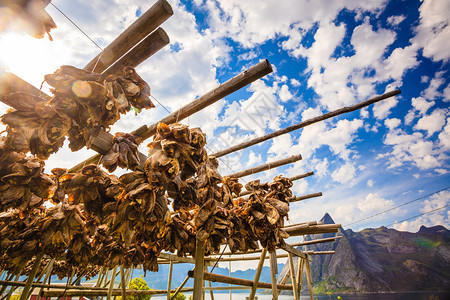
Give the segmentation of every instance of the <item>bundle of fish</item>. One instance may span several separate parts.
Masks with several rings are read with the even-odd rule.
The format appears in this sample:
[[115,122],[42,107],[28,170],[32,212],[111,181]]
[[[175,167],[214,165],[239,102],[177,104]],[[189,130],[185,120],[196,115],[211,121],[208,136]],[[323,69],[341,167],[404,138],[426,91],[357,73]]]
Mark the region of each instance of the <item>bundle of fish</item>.
[[[70,204],[66,201],[61,203],[47,209],[44,216],[38,220],[35,228],[39,231],[40,235],[39,243],[42,251],[51,257],[56,257],[64,253],[70,246],[74,249],[82,248],[83,239],[73,239],[78,234],[86,234],[86,223],[85,218],[82,212],[82,208],[81,204]],[[80,258],[80,260],[84,260],[86,258]]]
[[[270,251],[275,251],[276,247],[284,246],[284,239],[289,236],[282,228],[284,225],[284,218],[288,216],[289,208],[289,198],[293,196],[290,189],[292,182],[288,179],[278,175],[271,183],[261,184],[257,181],[253,181],[246,186],[247,190],[252,192],[248,198],[244,200],[241,198],[236,201],[236,206],[232,211],[233,218],[230,219],[234,224],[233,228],[235,232],[230,236],[231,244],[230,248],[236,248],[241,251],[246,251],[248,245],[242,243],[242,239],[239,234],[245,232],[250,241],[259,241],[262,247],[266,248]],[[242,225],[245,227],[242,232]]]
[[12,93],[4,96],[8,103],[14,103],[15,109],[10,109],[1,117],[1,121],[7,126],[7,144],[15,151],[25,153],[29,152],[41,159],[47,159],[49,155],[55,152],[63,145],[65,138],[71,127],[71,119],[65,114],[57,110],[54,105],[45,101],[46,100],[38,96],[25,93]]
[[35,157],[29,156],[13,151],[7,147],[7,143],[5,138],[1,136],[0,141],[0,211],[6,211],[9,207],[17,208],[23,211],[31,207],[39,207],[51,194],[51,188],[55,182],[51,178],[43,173],[44,162]]
[[119,132],[114,135],[113,144],[109,151],[106,153],[102,159],[102,163],[105,168],[110,172],[116,171],[117,166],[122,168],[134,170],[140,163],[140,160],[138,151],[138,147],[142,140],[142,139],[131,134]]
[[125,113],[132,107],[139,109],[155,107],[150,100],[150,88],[132,67],[125,67],[121,76],[109,76],[105,79],[101,74],[87,71],[70,66],[63,66],[54,73],[46,75],[45,80],[52,88],[54,97],[48,101],[38,96],[25,93],[12,93],[4,97],[8,103],[14,103],[15,109],[10,109],[1,119],[3,123],[7,125],[7,130],[9,143],[13,150],[25,153],[29,151],[41,159],[47,159],[49,155],[56,152],[63,145],[66,135],[69,139],[69,146],[74,152],[85,146],[89,146],[95,136],[102,130],[108,130],[120,117],[120,113]]
[[0,268],[20,275],[20,273],[33,256],[41,252],[39,244],[40,240],[40,232],[35,226],[38,219],[41,218],[44,213],[45,207],[40,207],[38,208],[30,208],[25,212],[15,209],[11,209],[6,212],[0,213]]
[[114,221],[117,204],[116,198],[122,193],[123,187],[116,176],[106,173],[101,167],[91,164],[83,167],[81,171],[77,173],[65,174],[59,178],[59,182],[60,186],[68,196],[68,204],[71,205],[83,204],[83,214],[86,219],[88,231],[93,234],[97,226],[101,224],[108,224]]

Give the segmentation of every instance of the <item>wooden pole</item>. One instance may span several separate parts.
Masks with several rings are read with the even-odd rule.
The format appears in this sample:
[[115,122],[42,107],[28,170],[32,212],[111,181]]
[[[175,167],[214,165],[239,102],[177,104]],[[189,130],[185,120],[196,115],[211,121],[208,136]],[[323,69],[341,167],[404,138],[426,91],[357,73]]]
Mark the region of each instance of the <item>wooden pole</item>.
[[114,283],[116,275],[117,267],[118,266],[115,266],[111,274],[109,286],[107,297],[107,300],[111,300],[112,294],[114,287]]
[[270,254],[270,263],[271,279],[272,299],[274,300],[278,300],[278,294],[277,281],[276,274],[278,273],[277,266],[276,252],[275,251],[271,253]]
[[169,3],[165,0],[159,0],[140,17],[124,31],[99,54],[86,65],[84,69],[98,73],[101,73],[114,62],[125,54],[140,41],[144,38],[171,16],[173,15],[173,10]]
[[316,192],[318,193],[313,193],[301,196],[295,197],[290,198],[289,201],[291,203],[301,201],[312,198],[317,197],[323,196],[321,192]]
[[24,288],[21,295],[20,300],[24,300],[28,299],[28,296],[31,289],[31,286],[36,275],[38,271],[40,263],[41,263],[42,255],[43,254],[40,254],[35,257],[35,261],[31,270],[29,274]]
[[305,241],[289,244],[294,247],[299,246],[309,245],[314,244],[330,242],[334,241],[337,239],[339,239],[343,237],[341,236],[337,236],[333,237],[320,239],[317,239],[309,241]]
[[161,28],[156,29],[156,30],[146,37],[138,44],[127,53],[119,59],[101,74],[105,76],[110,75],[117,75],[121,74],[124,67],[129,66],[136,67],[146,60],[165,46],[169,44],[170,40],[166,32]]
[[304,259],[298,257],[298,264],[297,273],[298,287],[299,294],[301,294],[302,282],[303,275]]
[[[258,256],[243,256],[241,257],[227,257],[223,258],[223,256],[220,261],[222,262],[239,261],[243,261],[258,260],[261,258]],[[287,258],[288,256],[284,254],[280,254],[275,256],[278,258]],[[219,257],[215,257],[215,256],[213,257],[206,257],[205,259],[211,260],[215,260]],[[267,259],[271,258],[269,257],[271,256],[266,256]]]
[[120,267],[121,283],[121,285],[122,299],[126,299],[126,281],[124,267],[122,264]]
[[[299,292],[297,287],[297,283],[294,266],[293,259],[291,253],[288,253],[289,266],[290,270],[292,284],[294,296],[295,300],[299,300]],[[298,259],[300,259],[299,257]]]
[[[253,285],[253,281],[251,280],[236,278],[223,275],[209,273],[205,272],[203,276],[205,280],[209,280],[213,282],[219,282],[228,284],[232,284],[252,287]],[[257,286],[259,288],[271,288],[272,284],[271,283],[267,283],[259,282]],[[282,290],[292,290],[292,285],[279,285],[275,288]],[[189,270],[188,274],[191,278],[192,277],[194,276],[194,272],[190,271]]]
[[279,160],[262,165],[231,174],[225,176],[232,178],[238,178],[254,174],[274,168],[281,166],[298,161],[302,159],[302,155],[293,155],[291,157]]
[[312,285],[312,281],[311,270],[309,262],[309,258],[308,256],[305,260],[306,271],[308,286],[310,298],[310,300],[314,300],[313,298]]
[[14,107],[14,103],[6,102],[6,99],[2,99],[8,94],[16,92],[22,92],[35,95],[42,97],[46,101],[52,98],[35,87],[14,74],[10,72],[0,72],[0,97],[1,101],[10,106]]
[[184,285],[186,284],[190,277],[188,275],[183,281],[181,284],[175,291],[170,299],[170,300],[174,300],[179,292],[183,289]]
[[323,225],[314,225],[310,226],[306,225],[302,225],[285,228],[284,227],[284,231],[288,233],[290,236],[308,234],[326,233],[329,232],[337,232],[340,227],[341,229],[341,224],[325,224]]
[[[47,269],[44,278],[43,283],[47,282],[48,278],[51,276],[51,272],[52,272],[55,259],[51,259],[47,267]],[[42,287],[41,286],[39,293],[37,297],[37,300],[40,300],[41,296],[40,295],[44,288]]]
[[197,239],[196,243],[195,256],[195,267],[193,273],[194,283],[193,300],[202,300],[203,296],[204,269],[204,260],[205,244],[205,240],[203,240]]
[[301,122],[297,124],[281,129],[260,137],[242,143],[212,154],[212,155],[216,157],[220,157],[243,149],[279,136],[299,129],[313,124],[339,115],[357,110],[372,104],[383,100],[396,95],[400,94],[400,90],[395,90],[351,106],[342,108]]
[[[158,123],[162,123],[171,124],[182,120],[212,104],[252,82],[272,72],[272,68],[268,60],[264,60],[234,77],[190,103],[177,110],[159,121],[149,126],[144,125],[130,133],[140,137],[145,140],[155,134]],[[101,156],[100,154],[97,154],[80,163],[69,170],[71,172],[75,172],[82,169],[85,165],[98,162]],[[106,153],[112,144],[112,135],[108,133],[101,133],[104,144],[101,148],[106,149],[102,151]]]
[[257,269],[255,275],[251,291],[248,300],[254,300],[257,288],[264,263],[267,251],[267,248],[263,248],[261,254]]
[[169,272],[168,278],[167,291],[167,300],[170,300],[170,295],[172,279],[173,265],[173,261],[170,261]]

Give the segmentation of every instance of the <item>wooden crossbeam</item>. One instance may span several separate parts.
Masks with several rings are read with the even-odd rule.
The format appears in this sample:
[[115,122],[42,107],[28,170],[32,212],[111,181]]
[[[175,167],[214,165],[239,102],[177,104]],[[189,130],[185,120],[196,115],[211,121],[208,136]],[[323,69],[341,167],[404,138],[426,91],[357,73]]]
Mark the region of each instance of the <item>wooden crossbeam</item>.
[[243,149],[257,144],[274,138],[281,135],[294,131],[324,120],[346,113],[354,111],[375,103],[386,99],[396,95],[400,94],[400,90],[395,90],[351,106],[342,108],[301,122],[297,124],[281,129],[260,137],[242,143],[212,154],[217,157],[220,157]]
[[86,65],[84,69],[98,73],[101,73],[105,70],[117,60],[125,54],[137,44],[166,20],[173,15],[173,10],[169,3],[165,0],[159,0],[124,31],[100,53]]
[[316,192],[318,193],[313,193],[305,195],[289,198],[289,201],[290,203],[297,202],[312,198],[317,197],[323,196],[321,192]]
[[[208,280],[214,282],[218,282],[230,284],[240,285],[252,287],[253,285],[253,281],[249,280],[231,277],[223,275],[215,274],[207,272],[204,272],[203,277],[204,280]],[[257,286],[259,288],[270,288],[272,287],[271,283],[267,283],[259,282]],[[290,290],[292,289],[292,285],[277,285],[277,289],[284,290]],[[192,278],[194,276],[193,271],[189,271],[188,276]]]
[[238,172],[231,174],[225,176],[233,178],[238,178],[254,174],[268,170],[281,166],[292,163],[298,161],[302,159],[302,157],[299,153],[299,155],[294,155],[290,157],[272,162],[268,163],[255,167]]

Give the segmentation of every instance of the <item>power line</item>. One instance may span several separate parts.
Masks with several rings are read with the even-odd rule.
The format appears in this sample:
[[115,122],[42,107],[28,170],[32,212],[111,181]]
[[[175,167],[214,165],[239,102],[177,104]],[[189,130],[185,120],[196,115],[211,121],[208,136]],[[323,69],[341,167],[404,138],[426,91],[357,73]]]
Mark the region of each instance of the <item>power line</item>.
[[347,226],[355,224],[380,215],[388,212],[398,208],[406,205],[420,200],[428,197],[434,194],[441,192],[450,188],[450,186],[434,192],[407,202],[397,206],[391,208],[386,210],[372,215],[345,225],[343,226]]
[[73,21],[63,12],[54,4],[53,3],[49,3],[56,9],[66,18],[81,32],[96,46],[101,50],[103,51],[103,49],[91,38],[90,38],[88,34],[87,34]]
[[431,210],[421,214],[411,217],[408,218],[400,221],[397,221],[391,224],[387,225],[386,226],[386,227],[406,221],[412,219],[428,214],[436,211],[441,210],[449,206],[450,206],[448,203],[447,205],[436,209]]

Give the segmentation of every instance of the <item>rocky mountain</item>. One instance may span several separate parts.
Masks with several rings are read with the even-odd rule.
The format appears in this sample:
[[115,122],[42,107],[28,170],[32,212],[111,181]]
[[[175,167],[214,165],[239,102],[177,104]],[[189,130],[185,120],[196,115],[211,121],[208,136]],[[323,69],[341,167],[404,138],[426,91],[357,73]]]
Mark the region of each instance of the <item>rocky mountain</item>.
[[[338,232],[342,237],[334,242],[300,247],[299,250],[312,250],[316,251],[335,250],[335,255],[314,255],[311,265],[314,293],[335,292],[354,292],[358,293],[373,292],[420,291],[450,291],[450,231],[442,226],[426,227],[422,226],[417,233],[403,232],[383,227],[375,229],[365,229],[356,233],[349,229]],[[333,236],[335,234],[322,234],[305,237],[308,240]],[[322,220],[327,224],[335,223],[327,213]],[[287,264],[281,273],[289,271]],[[307,290],[306,278],[304,286]]]

